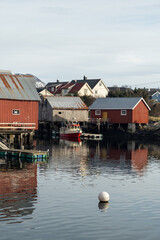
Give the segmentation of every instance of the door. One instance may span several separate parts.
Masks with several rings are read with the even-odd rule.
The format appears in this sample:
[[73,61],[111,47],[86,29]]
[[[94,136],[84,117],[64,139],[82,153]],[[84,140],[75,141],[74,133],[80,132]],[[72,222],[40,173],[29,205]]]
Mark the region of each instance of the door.
[[103,112],[103,120],[106,121],[107,121],[107,112]]

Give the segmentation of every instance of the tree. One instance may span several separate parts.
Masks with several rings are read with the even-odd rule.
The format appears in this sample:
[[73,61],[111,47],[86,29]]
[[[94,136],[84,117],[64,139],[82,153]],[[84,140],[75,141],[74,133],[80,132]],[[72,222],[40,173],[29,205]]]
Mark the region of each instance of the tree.
[[87,106],[88,108],[95,100],[95,98],[91,96],[83,95],[85,96],[80,96],[82,100]]

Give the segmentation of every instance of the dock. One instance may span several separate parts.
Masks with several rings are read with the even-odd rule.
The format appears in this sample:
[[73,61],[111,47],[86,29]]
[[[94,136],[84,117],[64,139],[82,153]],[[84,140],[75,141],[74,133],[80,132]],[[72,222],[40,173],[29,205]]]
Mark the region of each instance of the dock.
[[47,151],[31,150],[12,149],[0,149],[0,159],[18,159],[30,162],[44,162],[48,159],[49,155],[49,150]]
[[84,139],[97,140],[102,140],[103,138],[103,134],[98,134],[86,133],[82,133],[81,138]]

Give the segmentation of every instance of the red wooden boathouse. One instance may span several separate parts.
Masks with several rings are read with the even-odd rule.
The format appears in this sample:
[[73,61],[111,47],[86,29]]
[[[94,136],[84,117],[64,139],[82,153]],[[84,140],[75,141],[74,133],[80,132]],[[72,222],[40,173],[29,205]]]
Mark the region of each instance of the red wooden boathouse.
[[116,123],[121,124],[125,123],[130,124],[128,123],[134,124],[138,123],[139,124],[147,124],[148,122],[149,111],[150,109],[149,107],[143,98],[137,97],[129,98],[102,98],[96,99],[94,103],[90,106],[90,118],[93,119],[101,119],[109,123],[116,124]]
[[40,100],[40,98],[37,92],[35,85],[34,86],[35,81],[33,76],[23,75],[1,74],[0,75],[0,129],[4,128],[5,129],[19,128],[30,129],[38,129],[38,104]]

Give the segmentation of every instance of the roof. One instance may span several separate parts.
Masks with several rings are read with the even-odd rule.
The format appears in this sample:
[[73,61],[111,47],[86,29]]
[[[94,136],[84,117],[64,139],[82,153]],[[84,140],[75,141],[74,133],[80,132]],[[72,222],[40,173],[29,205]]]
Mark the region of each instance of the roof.
[[149,91],[148,94],[149,96],[153,96],[158,93],[159,95],[160,93],[160,91]]
[[62,88],[67,84],[60,84],[56,89],[54,92],[54,94],[60,94],[62,92]]
[[52,87],[62,84],[67,84],[68,82],[69,81],[65,82],[61,82],[58,80],[55,82],[49,82],[46,84],[46,88]]
[[65,96],[67,97],[52,96],[54,97],[48,97],[46,98],[51,106],[52,108],[57,109],[73,109],[88,110],[88,108],[83,101],[82,101],[80,97],[71,97]]
[[0,74],[7,74],[11,75],[12,74],[10,70],[0,70]]
[[157,94],[160,95],[160,92],[158,91],[157,91],[153,93],[152,96],[157,95]]
[[75,83],[69,82],[63,87],[63,89],[67,89],[71,88],[74,84]]
[[74,80],[78,83],[86,83],[86,81],[91,88],[92,90],[95,86],[101,79],[86,79],[88,78],[81,80]]
[[68,89],[69,90],[74,84],[70,82],[66,83],[68,84],[62,84],[59,86],[57,88],[54,93],[55,94],[60,94],[61,93],[63,89]]
[[40,101],[40,98],[37,91],[35,86],[35,82],[34,77],[30,76],[21,75],[15,76],[17,75],[4,74],[0,74],[0,99],[4,99],[21,100],[25,100]]
[[98,109],[134,109],[138,103],[142,100],[148,109],[150,110],[149,106],[147,104],[143,98],[139,97],[133,97],[125,98],[121,97],[123,98],[100,98],[96,99],[92,105],[91,105],[89,109],[91,110]]
[[83,83],[77,83],[73,86],[69,92],[70,93],[74,93],[79,91],[85,84],[85,82]]

